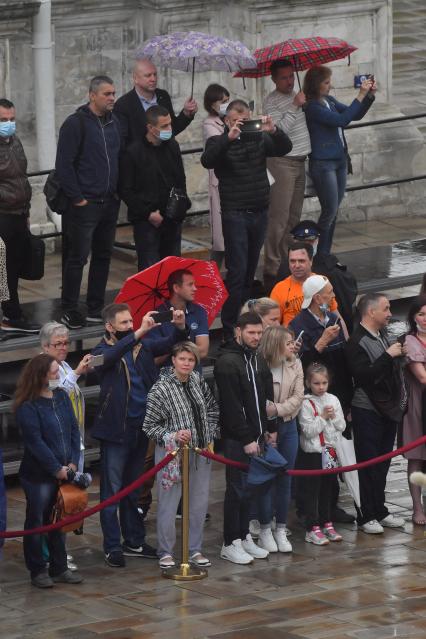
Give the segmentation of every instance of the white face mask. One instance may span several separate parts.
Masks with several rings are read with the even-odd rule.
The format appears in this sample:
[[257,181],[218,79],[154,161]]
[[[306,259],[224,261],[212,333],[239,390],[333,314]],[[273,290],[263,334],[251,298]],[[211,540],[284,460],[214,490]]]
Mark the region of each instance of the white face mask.
[[230,101],[229,101],[225,103],[221,103],[219,107],[219,115],[223,117],[226,115],[226,110],[230,103]]
[[425,329],[422,327],[420,325],[417,321],[415,321],[416,327],[418,332],[423,333],[425,333],[426,331],[426,329]]
[[57,379],[49,379],[48,384],[49,390],[53,390],[52,391],[58,388],[61,384],[61,382],[59,378]]
[[317,253],[318,244],[318,240],[312,245],[313,249],[313,255],[314,257]]

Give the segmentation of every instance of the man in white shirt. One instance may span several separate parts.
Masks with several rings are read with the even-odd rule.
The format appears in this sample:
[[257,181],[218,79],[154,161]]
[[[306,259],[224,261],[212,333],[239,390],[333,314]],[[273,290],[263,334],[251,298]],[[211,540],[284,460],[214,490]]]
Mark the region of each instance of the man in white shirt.
[[291,240],[290,231],[299,221],[302,213],[305,184],[305,159],[311,150],[309,134],[304,113],[302,108],[306,101],[304,92],[294,92],[294,69],[290,60],[278,60],[271,64],[271,78],[277,87],[265,99],[262,112],[271,116],[275,125],[288,135],[293,145],[292,151],[284,157],[268,159],[268,168],[275,181],[271,189],[268,228],[265,242],[264,275],[265,287],[270,289],[276,281],[281,260],[286,258],[288,251],[288,245]]

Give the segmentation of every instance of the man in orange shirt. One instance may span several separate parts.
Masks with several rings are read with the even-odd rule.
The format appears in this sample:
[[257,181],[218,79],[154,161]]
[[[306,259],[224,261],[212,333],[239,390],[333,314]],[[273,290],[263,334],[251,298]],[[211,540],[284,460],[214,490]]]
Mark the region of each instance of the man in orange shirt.
[[[311,244],[303,242],[298,242],[290,245],[288,253],[290,276],[277,283],[269,296],[280,305],[281,313],[281,322],[285,327],[294,319],[302,309],[303,295],[302,287],[306,279],[316,273],[312,273],[313,248]],[[336,312],[338,308],[335,298],[329,307],[331,311]]]

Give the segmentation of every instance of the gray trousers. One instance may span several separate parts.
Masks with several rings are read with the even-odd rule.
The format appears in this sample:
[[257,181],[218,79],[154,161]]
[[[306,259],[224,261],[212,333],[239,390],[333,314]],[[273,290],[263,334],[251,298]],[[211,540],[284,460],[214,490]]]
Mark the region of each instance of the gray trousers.
[[[205,518],[208,506],[210,476],[211,470],[211,462],[205,458],[199,456],[190,450],[189,494],[189,550],[190,556],[197,552],[201,552]],[[157,482],[157,553],[160,558],[168,554],[173,555],[176,538],[176,528],[175,524],[178,505],[181,497],[182,483],[175,484],[170,488],[166,490],[161,486],[161,478],[159,474]],[[158,464],[166,455],[165,448],[157,445],[155,451],[155,463]]]
[[287,258],[290,230],[300,221],[304,200],[305,178],[305,162],[300,159],[292,159],[288,157],[268,158],[268,167],[275,180],[270,192],[270,202],[268,218],[268,225],[264,247],[264,275],[272,277],[277,275],[282,260]]

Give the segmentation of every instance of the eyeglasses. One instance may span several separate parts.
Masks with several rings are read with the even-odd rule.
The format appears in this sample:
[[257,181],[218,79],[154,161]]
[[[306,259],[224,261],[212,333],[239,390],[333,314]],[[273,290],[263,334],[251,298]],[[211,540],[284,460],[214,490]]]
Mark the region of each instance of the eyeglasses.
[[54,343],[50,343],[53,348],[58,348],[65,347],[69,346],[70,343],[69,340],[63,340],[65,341],[59,341]]

